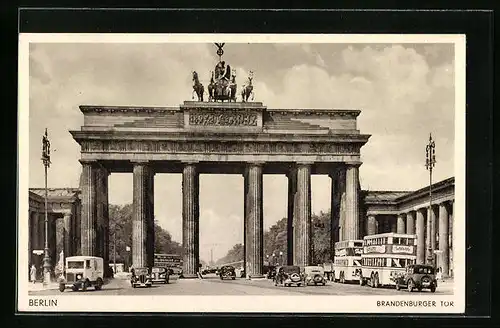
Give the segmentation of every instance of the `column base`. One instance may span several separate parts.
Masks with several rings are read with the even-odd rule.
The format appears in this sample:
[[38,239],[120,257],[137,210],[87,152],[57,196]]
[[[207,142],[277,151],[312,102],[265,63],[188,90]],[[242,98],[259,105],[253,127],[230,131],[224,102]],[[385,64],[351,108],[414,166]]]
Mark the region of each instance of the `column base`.
[[184,274],[183,272],[182,276],[183,277],[179,279],[192,279],[200,277],[196,274]]
[[249,276],[246,278],[250,280],[261,279],[265,279],[265,276],[262,274],[255,274],[253,275]]

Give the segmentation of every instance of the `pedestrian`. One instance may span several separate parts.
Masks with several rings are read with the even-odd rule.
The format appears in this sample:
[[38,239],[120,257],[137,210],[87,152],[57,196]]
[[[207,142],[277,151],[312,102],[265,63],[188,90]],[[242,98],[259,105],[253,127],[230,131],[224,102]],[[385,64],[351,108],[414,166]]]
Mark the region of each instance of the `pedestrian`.
[[37,270],[34,264],[32,264],[30,271],[30,278],[33,284],[35,284],[35,283],[37,279]]
[[437,280],[441,282],[442,280],[443,282],[442,277],[442,269],[440,266],[437,271],[437,275],[436,276]]

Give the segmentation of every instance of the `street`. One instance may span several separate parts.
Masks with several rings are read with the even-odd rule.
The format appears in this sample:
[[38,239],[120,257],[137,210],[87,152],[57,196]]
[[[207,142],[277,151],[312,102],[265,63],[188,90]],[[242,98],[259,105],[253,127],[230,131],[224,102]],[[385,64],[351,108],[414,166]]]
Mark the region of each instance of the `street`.
[[[362,287],[357,284],[346,284],[327,282],[326,286],[286,287],[274,286],[272,280],[265,279],[259,280],[249,280],[237,278],[236,280],[220,280],[218,276],[212,274],[204,276],[204,279],[179,279],[175,276],[171,277],[169,284],[163,285],[164,284],[154,285],[149,288],[132,288],[128,279],[114,279],[104,285],[102,291],[96,291],[91,288],[85,292],[80,291],[74,292],[68,288],[62,293],[55,289],[42,290],[29,292],[29,296],[40,295],[49,295],[72,296],[76,294],[95,295],[395,295],[407,295],[408,291],[397,291],[393,288],[372,288],[365,286]],[[434,294],[427,290],[420,292],[415,291],[411,294],[446,295],[453,295],[453,283],[444,283],[439,286]]]

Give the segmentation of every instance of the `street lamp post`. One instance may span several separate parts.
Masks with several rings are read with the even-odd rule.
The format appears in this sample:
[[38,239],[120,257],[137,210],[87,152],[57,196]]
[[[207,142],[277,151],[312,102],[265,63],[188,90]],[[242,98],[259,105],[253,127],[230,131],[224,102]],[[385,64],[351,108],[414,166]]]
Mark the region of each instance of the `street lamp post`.
[[280,259],[279,264],[280,266],[283,265],[283,253],[281,250],[279,254],[280,255]]
[[48,233],[49,229],[48,218],[48,207],[47,203],[48,196],[47,179],[48,167],[50,167],[50,143],[48,137],[47,129],[45,129],[45,133],[42,139],[42,161],[44,166],[45,180],[45,213],[44,228],[45,232],[44,245],[44,250],[43,267],[44,271],[43,280],[43,284],[46,285],[50,283],[51,279],[51,263],[49,251],[48,240]]
[[[436,163],[435,154],[435,143],[432,138],[431,133],[429,137],[429,142],[426,148],[426,168],[429,172],[429,209],[428,213],[430,216],[428,219],[428,224],[434,224],[433,219],[431,222],[432,216],[432,175],[432,171]],[[432,241],[432,237],[428,236],[430,239],[427,244],[428,244],[428,257],[427,259],[428,263],[433,264],[434,260],[433,248]],[[434,233],[432,226],[429,227],[431,234]]]

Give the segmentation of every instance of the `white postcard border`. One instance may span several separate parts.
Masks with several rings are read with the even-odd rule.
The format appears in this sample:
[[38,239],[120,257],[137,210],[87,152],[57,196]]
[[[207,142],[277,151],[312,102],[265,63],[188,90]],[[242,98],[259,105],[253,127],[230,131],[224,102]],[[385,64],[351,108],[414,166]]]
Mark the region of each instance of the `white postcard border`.
[[[177,312],[248,312],[267,313],[272,312],[295,313],[434,313],[463,313],[465,309],[465,228],[465,103],[465,35],[425,35],[379,34],[375,35],[363,34],[237,34],[19,34],[18,139],[18,272],[17,291],[18,311],[57,312],[156,312],[160,313]],[[29,273],[27,252],[28,246],[28,209],[29,172],[24,163],[29,163],[29,43],[163,43],[167,42],[180,43],[206,43],[211,41],[241,43],[451,43],[455,45],[455,207],[453,231],[454,295],[404,294],[393,296],[376,295],[328,296],[199,296],[195,295],[183,296],[108,296],[86,295],[28,296],[28,279],[23,279]],[[377,301],[396,301],[431,302],[429,306],[378,306]],[[48,300],[57,300],[57,307],[37,307],[29,306],[29,299]],[[453,301],[454,307],[443,306],[442,302]]]

